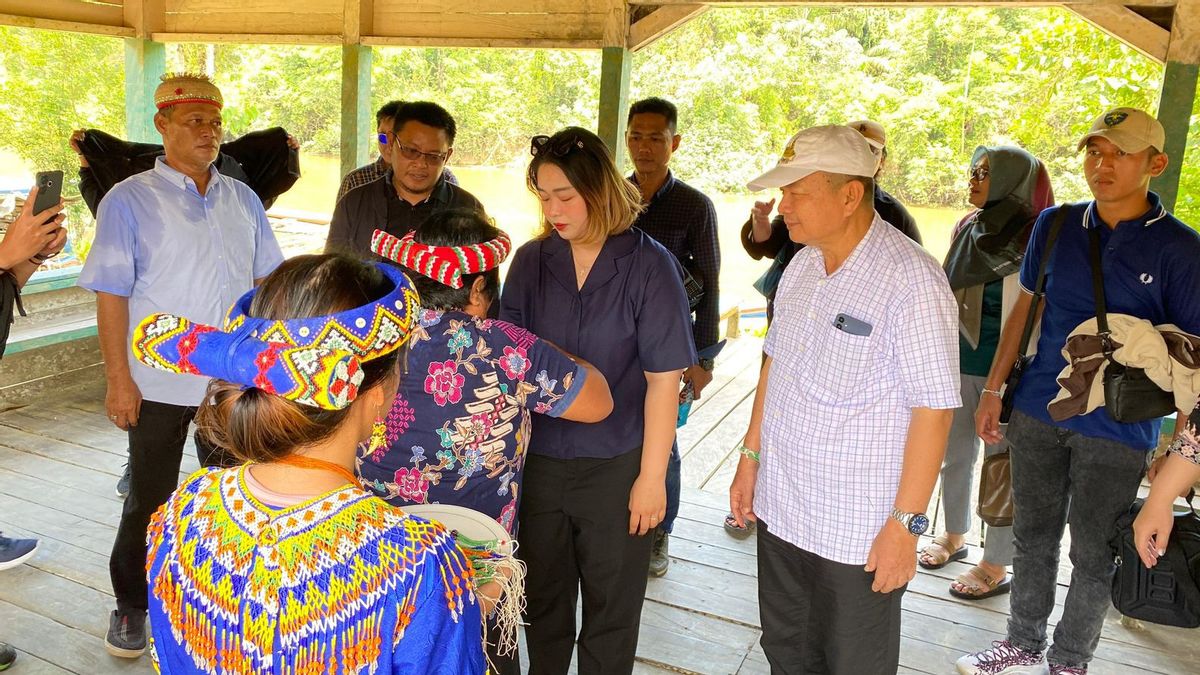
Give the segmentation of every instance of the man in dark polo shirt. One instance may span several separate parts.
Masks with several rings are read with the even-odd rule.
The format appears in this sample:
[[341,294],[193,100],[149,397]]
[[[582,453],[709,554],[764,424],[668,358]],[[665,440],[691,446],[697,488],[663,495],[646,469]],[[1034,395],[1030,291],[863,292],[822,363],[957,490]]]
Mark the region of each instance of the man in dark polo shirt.
[[405,102],[396,108],[391,146],[391,165],[379,179],[348,191],[335,207],[325,248],[327,252],[339,251],[359,255],[369,255],[371,237],[378,228],[400,237],[415,229],[435,211],[452,208],[472,208],[482,210],[480,202],[467,191],[448,182],[444,175],[444,165],[452,154],[456,128],[455,120],[444,108],[432,102]]
[[[1054,420],[1046,407],[1061,389],[1057,377],[1066,365],[1064,343],[1075,328],[1096,315],[1091,252],[1095,246],[1108,315],[1125,314],[1157,326],[1171,324],[1188,333],[1200,335],[1200,235],[1172,215],[1149,188],[1151,178],[1162,174],[1172,159],[1163,153],[1165,134],[1161,123],[1142,110],[1120,107],[1101,113],[1077,145],[1084,153],[1082,169],[1094,200],[1045,209],[1035,223],[1020,271],[1021,293],[1008,317],[975,416],[977,434],[989,445],[1010,439],[1015,556],[1007,636],[986,650],[959,658],[956,668],[964,675],[991,675],[1048,672],[1058,675],[1084,675],[1104,627],[1115,566],[1109,541],[1117,520],[1137,497],[1149,456],[1160,441],[1161,419],[1125,423],[1114,419],[1107,406],[1061,420]],[[1044,257],[1047,265],[1036,354],[1026,368],[1015,391],[1008,429],[1000,427],[1001,390],[1014,364]],[[1055,603],[1062,535],[1069,522],[1072,580],[1048,648],[1047,622]],[[1053,247],[1047,240],[1061,209],[1068,209]],[[1179,428],[1190,410],[1179,409]]]
[[[634,224],[670,251],[703,286],[703,296],[695,310],[692,328],[695,349],[698,353],[716,344],[719,336],[719,284],[720,256],[715,208],[708,197],[675,177],[667,167],[673,152],[678,148],[681,138],[677,131],[677,108],[662,98],[647,98],[632,105],[629,109],[626,142],[635,170],[630,178],[639,187],[645,209]],[[667,475],[667,508],[664,520],[657,527],[649,571],[652,576],[664,576],[669,565],[668,542],[679,507],[681,470],[677,443],[672,449]],[[712,380],[713,358],[702,358],[683,372],[684,386],[692,389],[694,398],[700,398],[703,389]]]

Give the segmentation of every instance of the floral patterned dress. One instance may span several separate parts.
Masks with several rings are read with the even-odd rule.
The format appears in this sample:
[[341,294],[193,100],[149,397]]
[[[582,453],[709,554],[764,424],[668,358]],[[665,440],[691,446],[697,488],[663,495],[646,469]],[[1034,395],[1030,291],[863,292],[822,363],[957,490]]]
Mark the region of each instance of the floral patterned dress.
[[375,440],[361,451],[359,469],[363,485],[395,505],[430,503],[452,504],[477,510],[497,520],[510,534],[514,534],[521,479],[530,433],[530,412],[558,418],[571,404],[581,388],[585,371],[559,350],[524,329],[503,321],[475,318],[463,312],[421,310],[419,326],[413,331],[407,365],[393,406]]

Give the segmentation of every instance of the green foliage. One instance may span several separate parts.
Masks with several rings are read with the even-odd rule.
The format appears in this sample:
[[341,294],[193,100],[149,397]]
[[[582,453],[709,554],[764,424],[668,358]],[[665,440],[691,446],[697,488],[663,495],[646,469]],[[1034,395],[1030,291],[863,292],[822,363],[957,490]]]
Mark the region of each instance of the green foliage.
[[[911,204],[965,206],[965,168],[977,144],[1017,144],[1046,162],[1059,200],[1086,199],[1075,143],[1095,115],[1114,104],[1154,109],[1163,69],[1064,9],[795,7],[712,10],[635,55],[630,97],[664,96],[680,106],[683,142],[674,165],[680,175],[709,191],[741,191],[747,179],[772,162],[786,139],[800,127],[867,117],[881,122],[889,132],[889,159],[882,181],[894,194]],[[593,50],[439,49],[378,48],[373,60],[373,108],[392,98],[439,101],[457,118],[456,164],[500,165],[526,161],[529,137],[570,125],[596,126],[600,54]],[[122,66],[122,46],[118,39],[0,27],[0,143],[38,166],[73,166],[73,158],[64,141],[72,128],[87,125],[122,133]],[[168,69],[211,71],[226,96],[225,125],[232,136],[267,126],[284,126],[299,139],[305,152],[333,155],[338,152],[341,67],[338,47],[169,44]],[[1186,159],[1178,210],[1185,219],[1200,215],[1200,169],[1200,149],[1192,146]],[[1193,116],[1192,138],[1200,134],[1200,118]]]
[[124,134],[123,81],[124,55],[121,41],[97,36],[19,28],[0,27],[0,147],[11,149],[38,169],[62,168],[70,177],[78,163],[67,141],[73,129],[96,126],[117,134]]

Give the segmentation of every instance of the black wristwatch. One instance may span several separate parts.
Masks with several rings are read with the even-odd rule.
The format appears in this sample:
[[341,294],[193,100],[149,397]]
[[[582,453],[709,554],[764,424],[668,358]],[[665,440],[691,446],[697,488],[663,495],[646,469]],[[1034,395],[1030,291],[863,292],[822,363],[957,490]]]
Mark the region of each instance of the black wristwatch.
[[699,366],[706,371],[712,372],[715,366],[714,359],[710,358],[700,358],[698,362]]
[[898,522],[906,528],[910,534],[917,536],[924,534],[929,529],[930,521],[926,514],[922,513],[911,513],[902,511],[894,506],[890,513],[890,517]]

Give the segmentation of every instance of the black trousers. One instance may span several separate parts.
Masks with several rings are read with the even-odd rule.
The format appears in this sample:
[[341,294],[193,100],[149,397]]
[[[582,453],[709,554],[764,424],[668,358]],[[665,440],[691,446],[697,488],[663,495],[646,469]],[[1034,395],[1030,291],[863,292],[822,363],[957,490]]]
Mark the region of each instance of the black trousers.
[[635,450],[611,460],[591,459],[558,460],[530,454],[525,467],[520,515],[519,552],[528,568],[526,630],[531,675],[558,675],[567,674],[576,640],[576,605],[582,589],[582,628],[578,635],[578,671],[581,675],[630,673],[633,668],[653,537],[629,535],[629,492],[640,471],[641,450]]
[[862,566],[837,563],[801,549],[770,533],[765,523],[759,521],[757,550],[760,612],[762,625],[761,644],[774,675],[789,675],[827,673],[853,675],[894,675],[898,670],[902,597],[906,587],[884,594],[871,591],[874,573],[865,572]]
[[[146,544],[147,528],[152,514],[167,500],[178,485],[181,460],[189,426],[198,409],[143,400],[137,425],[128,429],[129,449],[130,487],[124,502],[122,514],[110,559],[110,574],[118,609],[124,611],[147,609]],[[231,465],[234,461],[196,436],[195,440],[198,460],[202,466]]]

